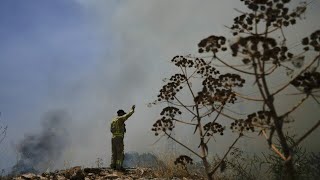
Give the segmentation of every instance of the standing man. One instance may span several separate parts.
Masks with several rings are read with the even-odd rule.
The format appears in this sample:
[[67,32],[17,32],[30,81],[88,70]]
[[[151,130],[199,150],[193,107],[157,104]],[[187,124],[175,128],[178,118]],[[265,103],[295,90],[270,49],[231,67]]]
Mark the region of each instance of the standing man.
[[133,105],[129,113],[125,113],[122,109],[117,111],[117,117],[113,118],[111,125],[112,139],[112,151],[111,168],[118,170],[124,170],[122,166],[124,158],[124,145],[123,141],[125,132],[126,132],[125,125],[125,121],[133,114],[135,109],[135,105]]

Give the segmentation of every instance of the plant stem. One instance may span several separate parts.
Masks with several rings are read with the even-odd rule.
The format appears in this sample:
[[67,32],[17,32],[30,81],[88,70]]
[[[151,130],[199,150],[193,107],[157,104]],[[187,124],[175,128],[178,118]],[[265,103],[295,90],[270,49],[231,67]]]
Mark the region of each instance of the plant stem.
[[298,141],[293,144],[291,148],[293,148],[297,146],[308,136],[317,128],[320,126],[320,120],[308,131],[300,138],[299,139]]
[[170,139],[174,140],[174,141],[182,146],[194,154],[200,158],[202,158],[202,156],[197,153],[182,143],[176,139],[171,136],[171,135],[166,132],[164,132]]
[[216,171],[227,156],[231,150],[240,138],[243,136],[241,132],[239,135],[232,144],[229,148],[228,150],[220,161],[209,174],[210,174],[211,177]]

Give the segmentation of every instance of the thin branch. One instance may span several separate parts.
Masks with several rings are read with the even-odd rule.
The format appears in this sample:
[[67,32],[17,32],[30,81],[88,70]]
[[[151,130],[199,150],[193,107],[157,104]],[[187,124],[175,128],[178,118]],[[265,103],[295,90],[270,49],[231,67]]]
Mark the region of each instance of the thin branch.
[[174,138],[169,134],[167,132],[163,132],[171,139],[174,140],[174,141],[182,146],[197,156],[202,159],[203,157],[188,147],[179,141]]
[[[189,89],[192,95],[193,99],[195,99],[195,95],[194,95],[193,91],[189,82],[189,79],[187,79],[186,82]],[[185,70],[184,72],[183,69],[181,68],[182,71],[187,78],[187,71]]]
[[280,64],[280,66],[285,68],[286,70],[295,71],[293,69],[283,64]]
[[[265,75],[269,75],[274,72],[277,68],[277,66],[275,65],[273,66],[266,70],[266,71]],[[265,66],[265,61],[263,61],[263,66]]]
[[235,11],[240,13],[243,14],[249,14],[246,12],[244,12],[236,8],[234,8]]
[[[267,98],[265,93],[263,90],[262,84],[260,83],[257,69],[257,63],[256,63],[254,58],[252,59],[254,70],[255,76],[258,87],[259,90],[262,97],[265,103],[266,101],[267,103]],[[260,62],[259,59],[258,62]],[[264,77],[263,75],[262,77]]]
[[[211,62],[210,63],[216,67],[228,67],[232,66],[233,67],[248,67],[248,65],[246,64],[231,64],[223,63],[225,61],[223,61],[220,57],[221,62],[222,60],[222,63],[226,65],[220,65],[213,63],[212,64],[212,60],[216,58],[216,56],[212,55],[206,55],[204,56],[199,56],[199,58],[212,58]],[[268,64],[273,65],[273,66],[269,68],[266,72],[267,72],[266,75],[268,75],[272,73],[276,68],[277,70],[277,65],[275,65],[271,62],[265,62],[264,60],[265,64]],[[239,57],[243,57],[241,56],[239,55]],[[250,73],[252,72],[247,72]],[[260,73],[259,75],[261,75]]]
[[247,115],[239,112],[237,112],[233,110],[232,110],[229,108],[224,107],[224,109],[232,113],[239,115]]
[[237,96],[243,99],[249,100],[252,101],[262,101],[262,102],[265,100],[258,98],[256,98],[245,96],[237,92],[234,92]]
[[193,77],[194,79],[194,73],[195,75],[198,70],[196,68],[193,73],[192,73],[188,78],[186,74],[187,80],[188,80],[192,78]]
[[190,125],[196,125],[198,124],[186,122],[182,120],[179,120],[174,118],[171,120],[174,120],[178,122]]
[[[208,144],[209,140],[210,142],[211,137],[214,138],[213,136],[210,136],[205,143],[206,144]],[[215,142],[215,139],[214,140]]]
[[[210,115],[211,114],[216,111],[217,112],[220,113],[216,110],[217,109],[220,107],[216,108],[213,108],[204,114],[205,115],[200,116],[200,118],[203,118]],[[220,112],[221,116],[222,115],[232,120],[238,120],[238,119],[229,115],[222,112]]]
[[291,80],[295,79],[296,78],[301,74],[303,73],[310,67],[318,60],[319,57],[320,59],[320,55],[316,56],[303,70],[302,70],[293,78],[286,84],[284,86],[277,90],[273,93],[272,92],[272,96],[276,95],[277,94],[286,88],[291,84]]
[[193,107],[196,105],[184,105],[184,106],[170,101],[167,101],[167,103],[180,107],[185,107],[183,106],[188,107]]
[[315,100],[319,103],[317,104],[320,104],[320,102],[318,102],[319,101],[315,99],[318,98],[320,98],[320,95],[316,95],[314,94],[312,95]]
[[221,108],[220,106],[220,110],[219,110],[217,115],[213,121],[211,122],[214,123],[216,121],[224,108],[224,104]]
[[228,150],[220,161],[209,174],[211,176],[214,174],[224,160],[227,156],[231,150],[240,138],[243,136],[241,132],[239,135],[232,144],[229,148]]
[[[215,110],[215,108],[213,107],[201,116],[199,117],[201,118],[205,118],[203,117],[210,116]],[[208,109],[208,108],[207,107],[207,109]]]
[[[278,149],[277,149],[275,145],[271,143],[271,147],[273,151],[277,154],[285,161],[288,159],[286,158],[285,157]],[[265,138],[268,140],[269,138],[266,133],[265,130],[262,130],[262,132]]]
[[215,57],[216,59],[228,67],[239,72],[250,75],[255,75],[255,73],[249,72],[236,68],[231,65],[230,65],[219,58],[217,57]]
[[156,140],[152,145],[154,145],[160,141],[163,136],[164,138],[165,134],[164,134]]
[[311,97],[316,101],[319,106],[320,104],[320,103],[317,99],[315,95],[311,94]]
[[195,116],[197,115],[187,107],[175,96],[174,97],[180,104],[180,105],[190,112],[192,114]]
[[287,39],[286,38],[282,27],[280,27],[281,32],[283,39],[282,43],[284,43],[281,45],[284,45]]
[[240,120],[229,115],[222,112],[220,114],[232,120],[236,120],[234,121],[238,120]]
[[300,102],[296,104],[292,109],[281,116],[279,117],[282,118],[287,116],[294,111],[299,107],[301,106],[299,105],[302,105],[305,100],[308,99],[309,95],[307,95],[299,101]]
[[[219,111],[215,118],[212,122],[213,123],[217,120],[222,111],[224,107],[225,106],[222,106]],[[210,129],[206,130],[206,131],[203,135],[203,137],[205,137],[209,130]]]
[[[288,95],[301,95],[306,93],[301,91],[299,93],[295,93],[285,94]],[[315,90],[309,93],[311,94],[315,93],[320,92],[320,90]]]
[[316,129],[320,126],[320,119],[314,126],[301,137],[297,140],[299,141],[297,141],[293,144],[291,148],[293,148],[297,146],[307,137]]
[[[257,35],[263,35],[266,33],[260,33],[256,34],[249,32],[251,33],[246,33],[244,34]],[[280,28],[275,28],[269,31],[267,32],[270,33],[271,33],[279,29]],[[224,24],[225,27],[231,30],[233,30],[231,28],[225,25]]]
[[255,35],[259,34],[258,33],[258,24],[256,20],[258,19],[256,19],[257,17],[257,12],[255,12],[254,17],[255,22],[254,20],[255,24]]

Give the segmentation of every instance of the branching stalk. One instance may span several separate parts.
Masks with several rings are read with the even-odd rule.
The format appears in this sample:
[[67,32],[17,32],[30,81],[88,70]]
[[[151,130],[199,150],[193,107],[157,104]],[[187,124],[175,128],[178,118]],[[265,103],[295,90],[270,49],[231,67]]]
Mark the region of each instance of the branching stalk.
[[306,99],[308,99],[309,95],[307,95],[298,102],[300,103],[298,103],[290,110],[281,116],[281,118],[287,117],[290,113],[294,112],[297,108],[301,106]]
[[243,136],[241,132],[239,135],[232,144],[229,148],[227,152],[225,153],[223,157],[220,161],[213,169],[209,174],[211,176],[215,173],[221,164],[225,159],[231,150],[240,138]]
[[163,132],[171,139],[185,148],[191,152],[195,155],[202,159],[202,156],[197,153],[182,143],[176,139],[171,136],[171,135],[166,132]]
[[197,115],[187,107],[175,96],[174,97],[179,103],[179,104],[192,114],[195,116]]
[[[303,73],[315,63],[320,57],[320,55],[316,56],[303,70],[301,70],[293,79],[292,77],[292,81],[294,79]],[[273,96],[279,93],[286,88],[291,84],[291,79],[289,82],[282,87],[277,90],[273,93],[272,94]]]
[[293,148],[297,146],[307,137],[316,129],[320,126],[320,119],[314,126],[301,137],[293,144],[291,148]]
[[175,118],[173,118],[173,120],[184,124],[193,125],[198,125],[194,123],[190,123],[182,120],[179,120]]
[[[271,147],[274,152],[278,155],[279,155],[285,162],[286,158],[278,149],[273,143],[271,143]],[[267,140],[269,140],[270,137],[268,137],[265,131],[266,130],[262,130],[262,132],[264,136],[266,139]]]

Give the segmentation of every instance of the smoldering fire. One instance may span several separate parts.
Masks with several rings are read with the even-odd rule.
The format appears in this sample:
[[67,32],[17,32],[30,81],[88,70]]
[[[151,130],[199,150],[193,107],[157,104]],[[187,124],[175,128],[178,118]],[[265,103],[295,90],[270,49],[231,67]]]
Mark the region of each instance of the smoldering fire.
[[55,111],[51,111],[45,114],[42,123],[42,129],[40,133],[28,135],[19,143],[17,149],[20,157],[16,164],[13,166],[11,174],[19,174],[29,172],[42,172],[47,169],[52,167],[54,162],[61,156],[68,143],[68,137],[67,124],[70,123],[71,119],[65,111],[61,110],[57,110]]

